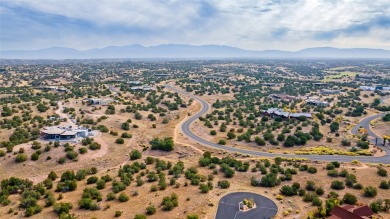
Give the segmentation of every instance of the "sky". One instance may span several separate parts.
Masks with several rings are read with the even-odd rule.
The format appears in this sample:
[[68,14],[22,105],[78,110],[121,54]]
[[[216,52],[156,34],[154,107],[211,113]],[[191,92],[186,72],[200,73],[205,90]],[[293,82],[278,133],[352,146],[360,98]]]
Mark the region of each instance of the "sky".
[[306,48],[329,46],[341,48],[371,48],[390,49],[390,0],[384,0],[200,0],[0,0],[0,50],[29,50],[53,47],[67,47],[82,50],[112,46],[120,46],[138,44],[149,46],[164,44],[217,45],[226,45],[251,50],[268,50],[273,49],[294,51]]

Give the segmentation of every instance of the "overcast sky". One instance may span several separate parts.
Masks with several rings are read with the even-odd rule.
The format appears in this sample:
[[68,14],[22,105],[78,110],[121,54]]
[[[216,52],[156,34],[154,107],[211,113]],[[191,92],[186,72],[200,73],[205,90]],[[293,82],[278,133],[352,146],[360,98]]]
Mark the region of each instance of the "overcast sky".
[[377,48],[390,49],[390,0],[210,0],[206,1],[196,0],[0,0],[0,50],[29,49],[38,49],[56,46],[80,49],[100,48],[108,46],[118,46],[136,44],[148,46],[162,44],[225,45],[254,50],[278,49],[285,50],[297,50],[310,47],[329,46],[344,48]]

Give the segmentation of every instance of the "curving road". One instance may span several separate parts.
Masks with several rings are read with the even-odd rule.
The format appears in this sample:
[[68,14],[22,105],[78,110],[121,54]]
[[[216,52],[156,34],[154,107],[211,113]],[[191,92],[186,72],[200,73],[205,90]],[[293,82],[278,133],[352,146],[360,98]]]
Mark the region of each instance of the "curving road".
[[211,148],[223,150],[231,152],[235,152],[245,154],[256,156],[274,158],[274,157],[297,158],[306,158],[310,160],[325,161],[331,161],[350,162],[354,160],[358,160],[362,162],[371,163],[379,163],[390,164],[390,154],[388,153],[384,156],[380,157],[360,156],[329,155],[306,155],[284,154],[270,153],[266,152],[250,150],[237,148],[230,146],[222,145],[210,142],[198,136],[191,131],[190,127],[192,123],[198,119],[203,115],[207,113],[210,107],[208,103],[204,100],[197,96],[188,93],[178,89],[168,84],[165,84],[165,87],[178,93],[187,96],[196,100],[200,102],[202,106],[201,110],[197,113],[182,123],[180,128],[184,135],[197,142],[203,145]]
[[372,138],[369,138],[369,141],[374,144],[376,144],[376,139],[378,139],[378,143],[377,141],[378,146],[382,147],[387,153],[388,154],[390,154],[390,150],[386,147],[380,146],[383,145],[383,139],[372,131],[370,128],[370,123],[371,121],[380,117],[382,117],[386,114],[384,113],[380,113],[382,114],[378,114],[370,116],[365,118],[361,121],[351,130],[352,134],[359,134],[359,129],[362,127],[367,130],[367,134]]

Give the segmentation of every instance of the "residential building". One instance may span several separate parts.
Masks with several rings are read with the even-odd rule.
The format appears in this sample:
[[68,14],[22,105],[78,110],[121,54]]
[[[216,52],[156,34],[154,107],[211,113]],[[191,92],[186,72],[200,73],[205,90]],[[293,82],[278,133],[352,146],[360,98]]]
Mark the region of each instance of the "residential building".
[[309,99],[305,101],[307,102],[306,103],[309,105],[313,105],[317,106],[324,107],[330,106],[330,103],[325,101],[316,100],[310,99]]
[[341,90],[335,90],[325,89],[321,89],[320,92],[321,94],[326,95],[331,95],[340,94],[341,92]]
[[302,116],[308,118],[312,118],[312,117],[311,113],[296,113],[286,112],[282,109],[278,108],[269,108],[268,110],[264,110],[262,111],[264,115],[269,115],[267,116],[273,117],[277,116],[287,118],[298,118]]
[[73,127],[50,126],[52,127],[46,127],[41,130],[41,135],[43,139],[50,140],[75,140],[78,138],[84,138],[89,136],[89,130],[83,127],[71,128]]
[[95,105],[108,105],[114,101],[113,99],[107,99],[93,98],[89,98],[87,99],[90,104]]
[[362,206],[344,205],[342,206],[337,206],[332,209],[330,213],[331,216],[327,218],[330,219],[365,219],[369,218],[374,215],[374,212],[366,205]]

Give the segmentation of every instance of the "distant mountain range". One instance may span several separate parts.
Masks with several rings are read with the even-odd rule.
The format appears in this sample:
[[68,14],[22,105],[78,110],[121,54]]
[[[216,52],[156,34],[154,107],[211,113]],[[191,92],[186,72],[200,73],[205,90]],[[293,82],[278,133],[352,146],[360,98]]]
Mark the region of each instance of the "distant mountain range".
[[199,46],[176,44],[167,44],[147,47],[139,45],[121,46],[112,46],[99,49],[82,50],[60,47],[55,47],[37,50],[16,50],[0,51],[0,58],[3,59],[114,59],[118,58],[125,59],[160,58],[164,59],[177,58],[183,58],[187,59],[194,58],[306,58],[333,58],[338,59],[342,58],[346,59],[351,58],[371,58],[390,59],[390,50],[361,48],[343,49],[328,47],[323,47],[309,48],[294,52],[288,51],[275,50],[253,51],[227,46],[209,45]]

